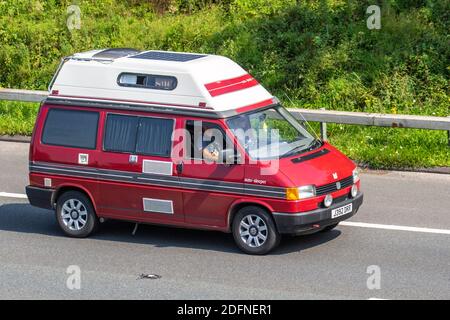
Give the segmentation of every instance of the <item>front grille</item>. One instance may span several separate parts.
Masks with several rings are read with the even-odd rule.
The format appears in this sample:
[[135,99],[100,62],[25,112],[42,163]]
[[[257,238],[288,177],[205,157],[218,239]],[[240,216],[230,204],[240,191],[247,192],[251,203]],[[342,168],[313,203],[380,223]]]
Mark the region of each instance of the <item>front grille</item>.
[[[327,184],[322,186],[316,187],[316,195],[323,195],[328,194],[347,187],[352,185],[353,183],[353,175],[348,177],[332,183]],[[340,187],[338,190],[337,185],[339,183],[340,183]]]

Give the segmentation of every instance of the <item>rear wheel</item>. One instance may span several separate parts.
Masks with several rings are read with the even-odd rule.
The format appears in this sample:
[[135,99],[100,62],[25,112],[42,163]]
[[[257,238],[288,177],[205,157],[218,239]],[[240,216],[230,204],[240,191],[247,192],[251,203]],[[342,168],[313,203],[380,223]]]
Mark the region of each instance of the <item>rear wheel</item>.
[[66,235],[79,238],[86,237],[93,233],[97,228],[99,223],[92,204],[88,197],[83,193],[76,191],[67,191],[60,196],[57,202],[56,211],[56,218],[60,227]]
[[279,244],[281,236],[276,229],[275,225],[270,215],[262,208],[254,206],[248,206],[250,207],[245,207],[238,211],[233,220],[232,230],[234,239],[238,247],[243,251],[249,254],[261,255],[267,253],[275,248]]

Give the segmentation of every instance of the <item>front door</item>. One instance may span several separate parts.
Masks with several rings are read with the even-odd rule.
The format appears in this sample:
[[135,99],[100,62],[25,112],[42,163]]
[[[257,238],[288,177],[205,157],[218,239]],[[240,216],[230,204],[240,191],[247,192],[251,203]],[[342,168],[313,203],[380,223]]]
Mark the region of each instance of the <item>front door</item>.
[[232,137],[227,137],[220,121],[206,121],[198,119],[184,120],[185,135],[182,162],[177,166],[179,170],[180,183],[184,188],[183,197],[185,221],[192,224],[216,227],[226,227],[228,209],[232,203],[242,195],[244,188],[244,165],[238,164],[227,164],[224,158],[222,150],[231,149],[235,150]]

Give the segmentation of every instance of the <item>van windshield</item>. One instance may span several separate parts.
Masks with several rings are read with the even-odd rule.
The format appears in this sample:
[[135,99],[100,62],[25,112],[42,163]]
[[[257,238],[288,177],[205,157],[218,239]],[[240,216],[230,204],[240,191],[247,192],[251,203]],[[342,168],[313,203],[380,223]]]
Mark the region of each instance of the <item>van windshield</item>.
[[240,143],[252,159],[263,160],[269,160],[281,158],[312,150],[322,145],[321,141],[313,137],[287,110],[280,106],[276,106],[264,110],[244,114],[228,119],[227,124]]

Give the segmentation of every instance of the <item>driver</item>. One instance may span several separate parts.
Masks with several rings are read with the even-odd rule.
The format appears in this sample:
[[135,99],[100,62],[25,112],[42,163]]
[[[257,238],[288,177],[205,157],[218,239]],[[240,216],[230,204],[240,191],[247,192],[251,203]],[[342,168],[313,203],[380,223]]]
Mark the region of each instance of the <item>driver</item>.
[[217,128],[211,127],[206,127],[206,125],[203,129],[203,137],[199,137],[199,139],[196,144],[199,151],[201,151],[203,159],[212,162],[218,162],[221,149],[220,141],[219,136],[220,132]]

